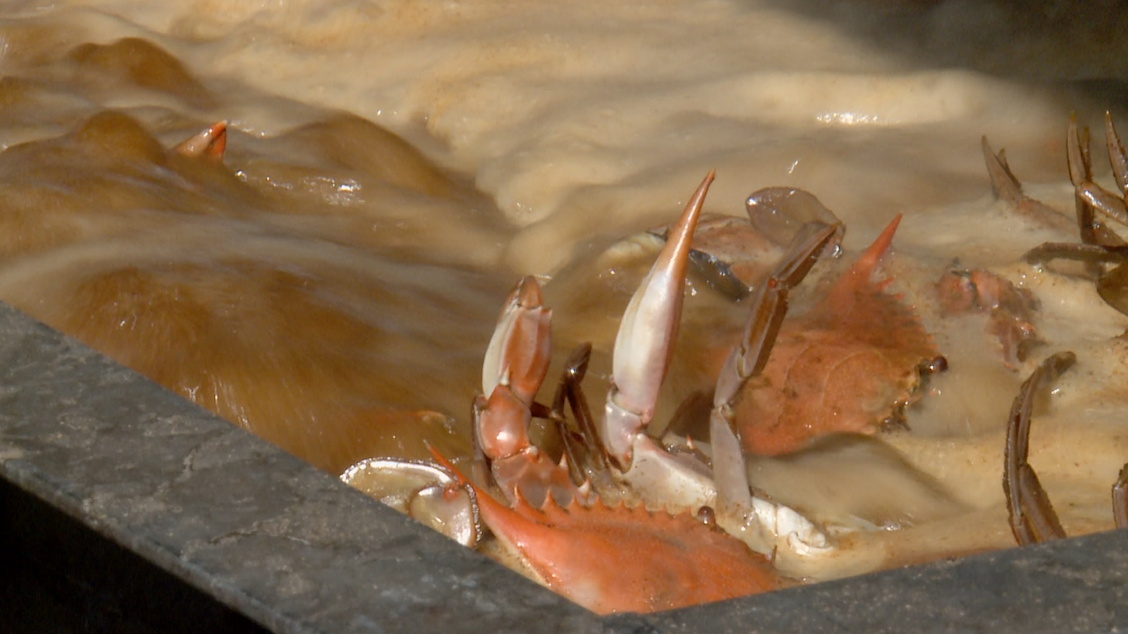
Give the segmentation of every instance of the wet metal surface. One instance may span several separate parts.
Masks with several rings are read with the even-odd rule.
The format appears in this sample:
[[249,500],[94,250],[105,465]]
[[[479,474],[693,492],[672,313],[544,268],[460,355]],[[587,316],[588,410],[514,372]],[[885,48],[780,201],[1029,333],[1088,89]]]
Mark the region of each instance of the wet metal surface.
[[[57,592],[37,609],[9,610],[8,619],[35,619],[37,623],[0,623],[6,631],[21,627],[41,631],[53,617],[64,631],[186,631],[373,632],[814,632],[1091,632],[1128,630],[1128,532],[1111,533],[878,574],[651,616],[626,615],[601,619],[389,510],[350,488],[1,304],[0,309],[0,563],[18,560],[48,571],[25,587],[11,581],[1,584],[5,604],[22,592]],[[65,622],[66,603],[83,600],[83,616]]]

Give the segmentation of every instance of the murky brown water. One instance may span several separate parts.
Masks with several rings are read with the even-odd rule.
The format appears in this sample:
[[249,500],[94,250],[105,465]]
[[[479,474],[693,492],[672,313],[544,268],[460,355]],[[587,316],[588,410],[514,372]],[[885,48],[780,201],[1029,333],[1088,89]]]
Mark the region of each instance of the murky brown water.
[[[1125,116],[1123,53],[1095,48],[1080,17],[1048,53],[1041,38],[1012,32],[1010,56],[980,28],[964,38],[960,23],[1008,25],[1006,9],[988,6],[980,17],[950,3],[924,3],[919,18],[903,2],[877,12],[901,30],[881,34],[870,5],[838,3],[834,21],[765,5],[729,2],[581,3],[262,2],[14,3],[0,12],[0,298],[332,473],[373,454],[424,458],[423,437],[451,456],[468,453],[468,406],[480,385],[480,359],[507,288],[524,272],[542,275],[556,316],[558,350],[590,338],[597,346],[591,385],[598,396],[618,316],[652,255],[600,256],[615,241],[672,218],[708,168],[718,173],[706,210],[739,216],[747,193],[767,185],[793,185],[811,190],[847,223],[846,250],[857,251],[898,211],[907,214],[895,242],[897,288],[918,306],[953,368],[909,416],[910,431],[858,442],[831,442],[796,457],[752,462],[757,486],[825,521],[904,528],[856,535],[888,563],[1009,545],[1000,481],[1005,414],[1021,378],[1050,350],[1075,349],[1081,359],[1036,424],[1032,459],[1072,533],[1109,528],[1107,488],[1128,454],[1123,333],[1128,320],[1103,304],[1088,282],[1020,264],[1021,253],[1042,241],[1074,239],[1023,221],[992,198],[978,144],[982,133],[1002,147],[1029,193],[1068,213],[1073,205],[1064,167],[1064,128],[1071,110],[1093,126],[1105,106]],[[1036,294],[1042,306],[1037,325],[1047,342],[1018,373],[1003,369],[984,341],[982,320],[941,318],[930,286],[956,257],[967,266],[988,267]],[[698,350],[727,342],[745,312],[693,279],[679,354],[659,416],[708,381]],[[225,164],[177,155],[167,149],[221,118],[231,122]],[[1082,86],[1067,79],[1111,80]]]

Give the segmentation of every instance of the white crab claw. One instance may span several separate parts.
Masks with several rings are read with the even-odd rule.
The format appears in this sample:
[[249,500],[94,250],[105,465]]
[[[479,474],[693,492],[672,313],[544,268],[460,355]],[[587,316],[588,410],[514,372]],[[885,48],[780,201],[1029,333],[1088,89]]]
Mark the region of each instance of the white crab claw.
[[455,477],[444,468],[434,465],[390,458],[369,458],[352,465],[339,476],[342,481],[393,508],[414,518],[425,525],[468,547],[474,547],[479,539],[479,523],[472,488],[459,485]]
[[509,295],[488,347],[483,364],[483,394],[489,396],[499,384],[508,386],[513,393],[526,407],[531,404],[548,371],[551,348],[550,326],[551,322],[551,310],[544,307],[541,289],[534,276],[526,276],[520,280]]
[[622,471],[632,463],[634,439],[651,419],[677,336],[683,300],[683,290],[689,251],[693,235],[707,191],[714,178],[714,172],[710,171],[688,202],[682,215],[669,233],[667,242],[654,265],[632,298],[621,321],[613,353],[613,378],[599,432],[610,456]]

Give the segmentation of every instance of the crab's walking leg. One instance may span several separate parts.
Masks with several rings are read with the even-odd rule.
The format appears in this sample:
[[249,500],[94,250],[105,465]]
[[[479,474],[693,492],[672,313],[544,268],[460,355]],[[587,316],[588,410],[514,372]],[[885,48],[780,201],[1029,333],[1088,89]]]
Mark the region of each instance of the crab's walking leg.
[[[1077,218],[1082,240],[1086,244],[1099,244],[1103,246],[1122,246],[1126,243],[1094,216],[1094,209],[1123,224],[1128,224],[1128,212],[1123,199],[1094,183],[1092,179],[1087,134],[1079,134],[1075,118],[1071,120],[1067,136],[1067,155],[1071,180],[1075,187],[1075,195],[1077,202]],[[1106,120],[1106,140],[1118,185],[1123,190],[1121,179],[1128,177],[1121,169],[1126,160],[1110,116]]]
[[[1070,178],[1075,188],[1076,218],[1082,244],[1060,243],[1046,243],[1027,252],[1023,259],[1032,264],[1044,264],[1056,259],[1065,259],[1083,262],[1092,276],[1102,279],[1107,276],[1101,264],[1123,265],[1128,254],[1128,245],[1099,218],[1096,213],[1124,224],[1128,224],[1128,211],[1123,196],[1128,187],[1128,158],[1117,134],[1110,113],[1106,113],[1106,143],[1119,194],[1109,192],[1093,182],[1088,146],[1088,131],[1079,132],[1076,119],[1071,119],[1067,135],[1067,154]],[[1115,307],[1119,302],[1106,296],[1118,294],[1118,279],[1098,285],[1098,291]]]
[[783,546],[783,551],[804,553],[829,548],[826,536],[808,520],[791,509],[752,497],[739,441],[733,429],[735,422],[731,403],[745,382],[761,372],[766,363],[787,309],[787,295],[810,271],[823,249],[835,234],[838,226],[812,222],[794,239],[788,255],[775,269],[756,294],[741,343],[732,350],[718,379],[710,423],[714,478],[717,489],[717,523],[731,534],[738,535],[755,551],[768,554]]
[[1067,218],[1048,206],[1023,194],[1021,183],[1010,169],[1005,156],[1005,150],[1001,150],[996,154],[991,147],[985,135],[981,139],[981,145],[987,170],[990,178],[993,191],[998,199],[1008,203],[1016,213],[1029,219],[1045,227],[1064,232],[1070,230],[1071,224]]
[[1128,157],[1115,129],[1110,111],[1106,111],[1105,123],[1106,137],[1106,143],[1113,174],[1122,198],[1128,198]]
[[985,135],[981,137],[981,146],[986,166],[996,197],[1012,205],[1017,206],[1028,199],[1022,192],[1021,183],[1010,169],[1005,156],[1005,149],[996,154],[991,147]]
[[[1080,183],[1074,182],[1078,196],[1095,209],[1123,224],[1128,224],[1128,208],[1124,199],[1128,192],[1128,158],[1118,136],[1110,114],[1106,112],[1105,126],[1106,132],[1106,144],[1118,189],[1118,194],[1114,194],[1097,185],[1089,178]],[[1077,159],[1071,151],[1069,155],[1071,178],[1075,171],[1073,164]],[[1100,242],[1109,246],[1125,244],[1121,239],[1110,243]],[[1084,166],[1085,176],[1089,176],[1089,164]]]
[[1003,486],[1011,529],[1019,546],[1062,538],[1066,536],[1058,518],[1034,470],[1027,462],[1031,414],[1037,392],[1074,364],[1076,357],[1072,352],[1061,352],[1049,357],[1040,364],[1023,384],[1012,406],[1008,425],[1005,449]]
[[[583,343],[573,350],[566,362],[547,417],[555,422],[563,446],[564,454],[574,483],[594,482],[597,488],[609,480],[609,465],[607,461],[607,453],[598,434],[597,427],[582,387],[582,382],[587,370],[592,348],[591,343]],[[571,407],[575,428],[569,427],[564,410],[567,403]]]

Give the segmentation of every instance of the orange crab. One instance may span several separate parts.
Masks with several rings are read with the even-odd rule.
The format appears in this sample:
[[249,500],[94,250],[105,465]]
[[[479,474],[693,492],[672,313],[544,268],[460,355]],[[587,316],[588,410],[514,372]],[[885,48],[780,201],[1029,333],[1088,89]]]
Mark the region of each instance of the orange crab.
[[819,303],[806,314],[782,324],[772,354],[761,374],[747,383],[735,408],[744,450],[761,455],[775,455],[794,452],[822,435],[835,432],[872,433],[883,423],[902,420],[905,407],[917,399],[922,370],[943,365],[937,351],[914,312],[897,297],[886,290],[890,280],[874,280],[874,271],[887,251],[900,220],[898,215]]
[[[912,308],[886,289],[891,281],[876,275],[901,219],[897,215],[848,271],[841,275],[819,302],[804,314],[775,325],[773,352],[760,373],[746,382],[733,404],[744,451],[759,455],[772,456],[800,451],[822,436],[832,433],[873,433],[883,425],[902,421],[905,408],[919,398],[923,374],[943,370],[946,366]],[[836,226],[835,250],[844,230],[835,215],[810,193],[785,187],[769,187],[753,193],[746,202],[748,219],[726,218],[708,220],[707,235],[695,237],[691,259],[709,286],[737,300],[759,284],[765,268],[764,252],[776,252],[799,227],[811,221]],[[720,358],[705,363],[720,372]]]
[[[805,576],[805,564],[835,549],[825,532],[794,510],[751,494],[738,433],[749,428],[738,420],[745,403],[754,402],[772,363],[816,376],[807,384],[829,383],[833,391],[852,381],[866,402],[899,399],[885,383],[908,383],[934,350],[911,311],[869,278],[892,238],[897,219],[834,288],[824,304],[799,320],[804,328],[826,332],[805,340],[794,326],[776,343],[787,308],[787,292],[801,281],[841,230],[839,224],[812,220],[797,231],[786,254],[757,289],[741,342],[732,349],[718,379],[710,417],[709,460],[692,452],[673,454],[646,434],[678,329],[690,242],[712,176],[711,172],[690,200],[659,257],[626,309],[614,347],[612,378],[602,417],[591,417],[579,385],[587,362],[582,351],[570,364],[551,409],[533,401],[548,371],[551,311],[543,306],[539,286],[531,276],[521,280],[504,307],[483,366],[483,394],[473,408],[477,479],[494,483],[509,506],[497,502],[481,488],[476,491],[482,520],[542,583],[597,611],[664,609],[771,589],[779,583],[778,575]],[[566,456],[557,462],[530,442],[527,428],[533,416],[554,418],[562,428]],[[893,319],[910,344],[893,337],[893,343],[910,351],[890,351],[887,333],[864,334],[860,345],[847,342],[851,333],[875,318]],[[848,358],[837,371],[807,370],[808,357],[824,353]],[[570,401],[578,429],[567,428],[562,410]],[[773,345],[785,352],[774,362]],[[847,431],[866,431],[865,425],[855,425]],[[623,581],[637,575],[637,584]]]

